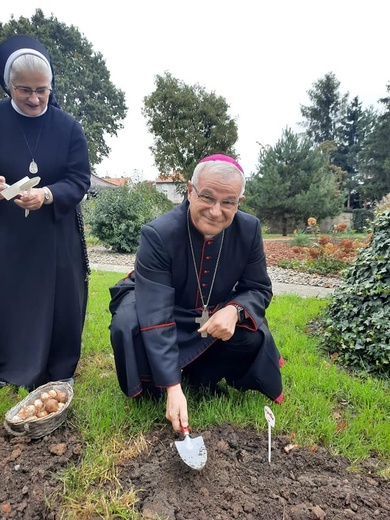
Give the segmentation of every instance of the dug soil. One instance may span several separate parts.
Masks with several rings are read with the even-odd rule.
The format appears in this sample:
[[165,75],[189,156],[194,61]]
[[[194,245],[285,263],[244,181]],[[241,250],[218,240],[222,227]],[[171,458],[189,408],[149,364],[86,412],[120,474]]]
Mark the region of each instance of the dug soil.
[[[390,518],[390,482],[378,476],[379,462],[374,459],[366,461],[358,472],[349,470],[351,462],[341,457],[335,457],[321,447],[313,446],[309,449],[294,445],[288,437],[272,437],[271,464],[269,458],[267,432],[257,432],[252,426],[242,429],[226,424],[191,433],[195,436],[202,435],[207,451],[207,463],[199,472],[190,468],[179,457],[174,441],[180,439],[168,426],[163,429],[149,432],[145,438],[145,449],[134,457],[121,460],[116,469],[122,493],[133,489],[137,491],[138,501],[134,508],[148,519],[201,520],[223,520],[242,519],[287,520],[326,519],[384,520]],[[63,503],[60,472],[69,465],[79,463],[83,452],[83,443],[68,426],[64,425],[43,439],[32,440],[13,436],[0,427],[0,458],[1,470],[0,493],[0,519],[52,519],[69,518]],[[79,519],[120,518],[115,516],[103,516],[90,512],[77,515]],[[127,518],[135,518],[130,511]]]

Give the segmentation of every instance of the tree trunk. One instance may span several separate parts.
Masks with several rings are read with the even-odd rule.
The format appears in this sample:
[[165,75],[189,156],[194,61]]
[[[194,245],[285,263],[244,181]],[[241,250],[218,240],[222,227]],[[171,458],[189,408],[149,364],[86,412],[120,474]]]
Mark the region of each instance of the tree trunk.
[[282,220],[282,234],[284,237],[287,236],[287,220],[288,219],[284,218]]

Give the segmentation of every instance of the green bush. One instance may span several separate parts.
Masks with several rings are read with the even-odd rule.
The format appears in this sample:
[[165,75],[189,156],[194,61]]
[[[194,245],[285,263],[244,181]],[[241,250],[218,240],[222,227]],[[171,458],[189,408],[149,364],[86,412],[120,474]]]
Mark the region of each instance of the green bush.
[[298,259],[284,260],[277,261],[277,266],[286,269],[291,269],[312,274],[328,275],[331,274],[340,274],[346,268],[346,263],[336,258],[323,256],[319,258],[310,260],[303,261]]
[[332,256],[322,256],[315,259],[309,260],[305,262],[305,272],[318,274],[322,275],[335,274],[341,274],[346,267],[346,263],[339,259]]
[[304,247],[309,247],[312,243],[311,237],[304,232],[306,231],[300,230],[296,230],[298,231],[294,231],[294,238],[292,238],[289,242],[291,246]]
[[332,354],[332,358],[351,368],[373,374],[389,377],[390,369],[390,209],[378,211],[374,217],[371,241],[368,246],[360,250],[355,262],[346,270],[343,283],[335,292],[328,307],[321,318],[321,347]]
[[83,217],[84,225],[84,230],[87,247],[93,246],[98,244],[99,242],[98,238],[92,235],[91,228],[91,220],[93,216],[94,212],[95,204],[96,201],[94,197],[89,197],[81,202],[81,208]]
[[359,233],[365,232],[368,226],[370,226],[373,220],[374,214],[372,210],[364,209],[354,209],[352,213],[353,213],[353,228],[355,232],[361,232]]
[[142,225],[171,209],[173,205],[165,195],[144,183],[140,183],[133,187],[117,187],[100,190],[88,216],[88,222],[92,234],[97,237],[104,246],[109,247],[115,252],[124,253],[135,253],[139,243],[140,234]]

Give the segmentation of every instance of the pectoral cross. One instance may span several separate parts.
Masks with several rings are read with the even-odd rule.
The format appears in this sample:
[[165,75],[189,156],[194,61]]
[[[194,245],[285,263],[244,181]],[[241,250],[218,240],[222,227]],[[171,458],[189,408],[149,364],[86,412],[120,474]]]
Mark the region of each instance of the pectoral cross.
[[[195,321],[195,322],[200,324],[200,328],[208,321],[209,317],[209,313],[206,306],[205,305],[202,311],[202,315],[201,316],[196,318]],[[206,331],[204,331],[201,333],[201,337],[206,338],[208,335]]]

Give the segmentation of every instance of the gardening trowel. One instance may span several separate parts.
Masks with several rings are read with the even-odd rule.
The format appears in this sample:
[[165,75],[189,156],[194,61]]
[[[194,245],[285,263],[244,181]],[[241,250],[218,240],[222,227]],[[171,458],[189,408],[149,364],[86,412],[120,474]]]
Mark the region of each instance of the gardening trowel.
[[176,447],[180,456],[185,463],[193,469],[197,470],[201,470],[205,466],[207,459],[207,451],[202,436],[191,438],[189,434],[189,427],[183,428],[185,427],[181,426],[181,431],[184,436],[184,440],[180,441],[175,441]]

